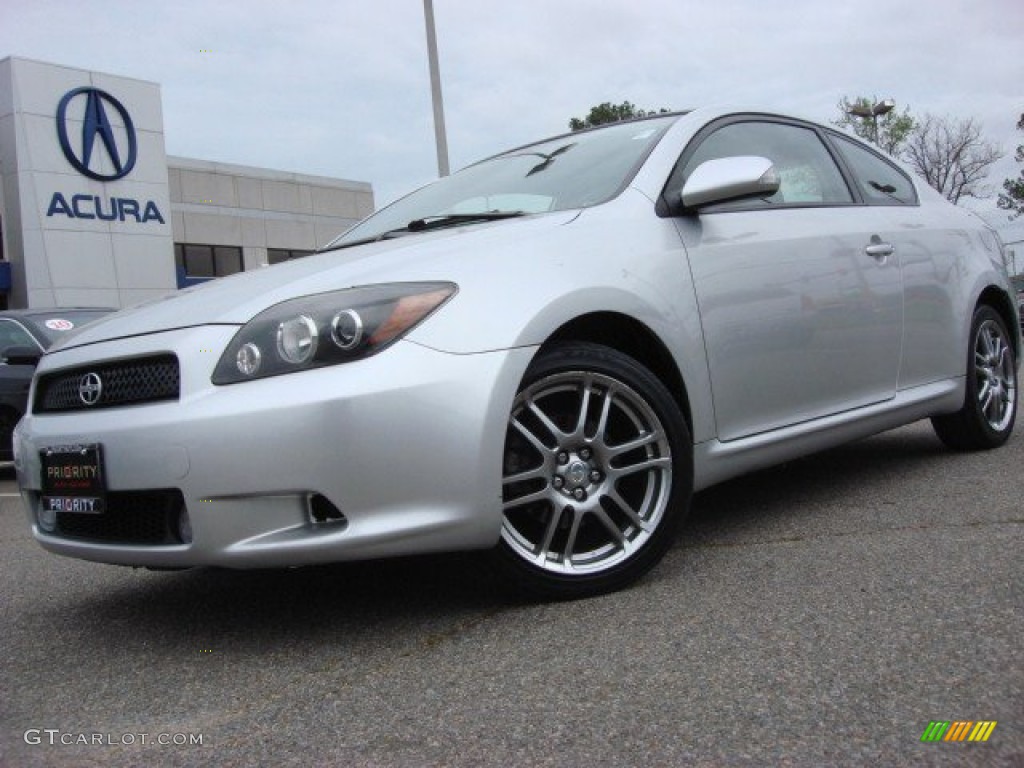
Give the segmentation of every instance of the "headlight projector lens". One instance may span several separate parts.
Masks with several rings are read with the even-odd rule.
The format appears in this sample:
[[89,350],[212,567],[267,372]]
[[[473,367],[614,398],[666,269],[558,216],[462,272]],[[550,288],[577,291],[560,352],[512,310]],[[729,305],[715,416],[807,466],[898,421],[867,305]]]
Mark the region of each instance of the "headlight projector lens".
[[246,376],[253,376],[259,371],[262,361],[262,355],[259,348],[256,344],[250,342],[242,346],[238,351],[236,357],[236,365],[240,373]]
[[331,323],[331,337],[336,346],[343,350],[348,351],[356,348],[362,340],[364,327],[361,316],[354,310],[348,309],[342,311],[335,315]]
[[307,316],[302,315],[282,322],[278,325],[277,336],[277,349],[282,360],[295,365],[301,365],[311,360],[316,352],[318,337],[317,327],[313,320]]

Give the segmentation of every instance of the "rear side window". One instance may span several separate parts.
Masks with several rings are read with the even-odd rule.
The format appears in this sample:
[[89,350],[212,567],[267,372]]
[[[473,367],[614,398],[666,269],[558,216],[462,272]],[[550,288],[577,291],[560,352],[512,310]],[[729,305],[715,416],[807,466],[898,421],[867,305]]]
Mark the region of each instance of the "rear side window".
[[844,137],[832,134],[833,142],[854,175],[856,183],[865,201],[873,205],[913,205],[918,202],[916,192],[909,178],[895,166],[869,150]]

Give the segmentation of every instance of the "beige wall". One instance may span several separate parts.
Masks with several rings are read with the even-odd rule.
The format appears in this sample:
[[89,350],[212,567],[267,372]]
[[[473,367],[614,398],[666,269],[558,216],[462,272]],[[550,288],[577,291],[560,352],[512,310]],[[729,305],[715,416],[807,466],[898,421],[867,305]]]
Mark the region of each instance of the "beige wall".
[[373,190],[370,184],[169,156],[168,161],[173,239],[177,243],[242,246],[245,270],[267,264],[267,249],[313,250],[324,245],[374,210]]

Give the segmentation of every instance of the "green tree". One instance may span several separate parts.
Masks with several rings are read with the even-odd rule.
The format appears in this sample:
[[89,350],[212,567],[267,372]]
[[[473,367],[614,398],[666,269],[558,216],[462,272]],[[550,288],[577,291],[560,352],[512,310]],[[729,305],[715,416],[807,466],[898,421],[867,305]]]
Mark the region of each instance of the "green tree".
[[617,105],[607,102],[592,107],[588,115],[583,119],[572,117],[569,122],[569,126],[572,131],[577,131],[604,124],[648,116],[663,113],[667,113],[671,110],[663,108],[656,110],[649,110],[637,109],[635,105],[625,100],[622,104]]
[[908,106],[901,113],[893,109],[881,116],[863,117],[850,113],[854,109],[871,112],[874,106],[882,102],[877,98],[857,97],[851,101],[844,95],[837,104],[840,117],[832,122],[835,126],[849,130],[863,140],[874,144],[893,157],[898,157],[906,142],[918,124],[916,120],[911,114]]
[[[1022,169],[1016,178],[1007,178],[1003,183],[1004,192],[999,194],[997,204],[999,208],[1010,211],[1010,218],[1013,219],[1024,214],[1024,169]],[[1024,164],[1024,144],[1017,146],[1015,157],[1016,162]],[[1017,125],[1018,130],[1024,131],[1024,113],[1022,113]]]

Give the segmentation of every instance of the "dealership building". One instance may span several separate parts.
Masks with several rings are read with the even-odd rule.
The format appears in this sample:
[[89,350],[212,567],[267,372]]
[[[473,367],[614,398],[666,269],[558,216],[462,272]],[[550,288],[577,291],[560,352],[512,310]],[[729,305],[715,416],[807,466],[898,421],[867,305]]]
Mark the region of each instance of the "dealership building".
[[166,155],[160,87],[155,83],[13,57],[0,60],[0,308],[67,306],[125,307],[207,279],[258,268],[310,253],[374,210],[373,190],[370,183],[322,177]]

